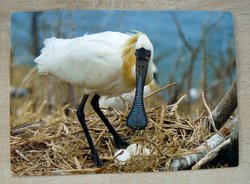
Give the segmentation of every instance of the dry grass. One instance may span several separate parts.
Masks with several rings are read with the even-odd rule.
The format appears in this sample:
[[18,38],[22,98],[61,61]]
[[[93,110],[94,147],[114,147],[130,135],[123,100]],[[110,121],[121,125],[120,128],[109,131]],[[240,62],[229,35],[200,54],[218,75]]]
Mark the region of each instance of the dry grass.
[[[48,103],[44,98],[46,91],[44,88],[41,92],[41,85],[46,86],[47,81],[34,74],[25,87],[32,89],[30,96],[22,99],[18,98],[11,98],[11,158],[12,174],[17,175],[50,175],[69,174],[92,173],[114,173],[137,172],[149,172],[168,171],[171,160],[177,157],[194,152],[194,149],[214,134],[209,131],[206,117],[203,112],[188,116],[180,115],[179,108],[180,102],[172,105],[163,105],[156,107],[147,106],[146,111],[149,121],[149,123],[145,130],[135,131],[127,127],[125,121],[131,106],[127,106],[126,111],[119,111],[111,108],[107,109],[102,109],[104,113],[121,136],[131,143],[138,143],[146,147],[151,150],[151,156],[137,156],[127,161],[124,166],[114,162],[114,154],[117,149],[115,146],[112,136],[96,114],[90,111],[86,115],[87,124],[100,156],[104,163],[104,167],[100,168],[96,168],[92,160],[89,146],[76,116],[75,109],[68,105],[61,105],[52,112],[48,113]],[[22,77],[12,72],[12,84],[20,84]]]
[[[90,132],[101,157],[104,162],[105,166],[97,169],[94,165],[90,155],[90,150],[79,123],[75,114],[75,110],[70,109],[66,106],[59,111],[41,118],[36,113],[27,115],[32,117],[33,122],[22,124],[16,127],[12,128],[11,137],[11,153],[12,173],[16,175],[45,175],[77,173],[107,173],[140,172],[163,171],[169,170],[169,164],[172,159],[191,152],[208,138],[212,135],[207,126],[206,121],[202,116],[184,118],[180,116],[177,111],[177,105],[168,106],[164,105],[159,107],[146,109],[149,120],[149,124],[145,130],[135,131],[128,128],[125,124],[125,119],[130,108],[123,112],[112,109],[102,109],[120,135],[132,143],[138,143],[150,149],[152,152],[151,156],[142,156],[134,157],[124,165],[120,165],[114,162],[114,153],[117,149],[113,141],[113,138],[96,114],[92,112],[86,113],[86,118]],[[13,118],[12,121],[18,121],[18,119]]]

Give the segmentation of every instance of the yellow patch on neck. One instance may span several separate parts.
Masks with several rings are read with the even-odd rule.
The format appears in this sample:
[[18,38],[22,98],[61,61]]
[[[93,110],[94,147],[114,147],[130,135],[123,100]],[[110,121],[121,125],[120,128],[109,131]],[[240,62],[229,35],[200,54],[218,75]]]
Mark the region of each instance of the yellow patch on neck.
[[140,34],[141,33],[139,33],[130,37],[127,42],[124,46],[122,56],[123,61],[122,70],[123,77],[126,84],[130,87],[135,87],[136,85],[136,81],[135,77],[133,73],[133,69],[136,63],[135,50],[136,50],[135,47],[137,41]]
[[153,82],[149,83],[149,87],[151,91],[155,91],[161,88],[160,87],[157,83],[156,83],[152,81]]

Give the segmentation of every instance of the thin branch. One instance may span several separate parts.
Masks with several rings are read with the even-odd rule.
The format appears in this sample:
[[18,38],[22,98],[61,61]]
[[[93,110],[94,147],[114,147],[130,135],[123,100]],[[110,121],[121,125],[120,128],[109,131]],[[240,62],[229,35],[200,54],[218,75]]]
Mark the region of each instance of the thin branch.
[[212,150],[199,161],[192,167],[192,170],[196,170],[199,169],[205,164],[217,156],[220,150],[231,143],[232,139],[231,141],[231,138],[230,138],[226,140],[214,149]]
[[175,13],[171,13],[171,15],[176,25],[178,33],[181,39],[184,43],[185,46],[187,46],[188,50],[192,53],[194,49],[193,48],[189,43],[186,38],[182,30],[179,22]]
[[218,132],[216,131],[218,131],[215,125],[214,119],[213,118],[212,113],[206,102],[204,93],[202,90],[202,98],[204,105],[206,108],[209,114],[209,121],[210,123],[213,127],[214,131]]
[[170,166],[170,169],[175,171],[180,170],[186,169],[194,165],[212,150],[216,149],[219,145],[223,143],[228,136],[230,136],[230,137],[234,135],[234,131],[236,131],[238,130],[239,122],[237,115],[233,120],[228,121],[218,132],[211,137],[198,147],[195,149],[196,153],[194,153],[177,158],[173,160]]
[[150,97],[162,91],[163,90],[164,90],[175,85],[176,85],[176,83],[172,83],[167,85],[163,87],[162,87],[151,93],[145,97],[144,96],[144,100],[145,100]]

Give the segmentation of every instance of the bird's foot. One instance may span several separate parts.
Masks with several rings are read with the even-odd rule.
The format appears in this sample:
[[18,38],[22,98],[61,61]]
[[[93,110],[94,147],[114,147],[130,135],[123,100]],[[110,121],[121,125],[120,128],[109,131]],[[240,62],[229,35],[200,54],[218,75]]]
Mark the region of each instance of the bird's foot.
[[130,144],[122,139],[120,138],[121,139],[116,139],[115,142],[118,148],[121,149],[126,149]]
[[102,161],[101,160],[98,155],[93,155],[92,157],[96,166],[98,167],[102,167],[104,165]]

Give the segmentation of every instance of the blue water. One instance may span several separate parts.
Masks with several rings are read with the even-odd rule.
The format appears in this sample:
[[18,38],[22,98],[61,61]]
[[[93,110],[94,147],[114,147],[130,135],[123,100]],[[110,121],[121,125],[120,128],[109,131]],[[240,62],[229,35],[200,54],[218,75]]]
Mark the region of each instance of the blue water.
[[[175,13],[179,21],[184,34],[189,43],[195,47],[201,42],[202,30],[204,27],[211,26],[211,29],[207,33],[208,40],[206,46],[208,56],[213,57],[213,62],[218,63],[220,53],[227,58],[227,49],[230,39],[234,43],[233,19],[231,13],[227,12],[182,11],[177,11],[173,12],[167,11],[97,11],[91,10],[89,11],[49,11],[41,13],[38,20],[39,47],[43,48],[43,39],[53,36],[68,38],[84,35],[86,33],[90,34],[109,30],[113,31],[128,32],[132,30],[138,30],[147,34],[154,46],[155,54],[155,59],[163,53],[167,53],[167,56],[157,63],[159,77],[162,85],[168,83],[169,73],[176,73],[175,81],[179,83],[181,74],[187,66],[189,62],[190,54],[180,38],[178,34],[176,26],[170,13]],[[25,12],[13,13],[11,17],[12,22],[11,27],[11,45],[15,50],[16,56],[14,61],[18,64],[33,64],[34,57],[30,53],[30,49],[32,41],[31,34],[31,18],[33,13]],[[201,59],[200,55],[195,63],[194,78],[197,79],[201,77]],[[182,62],[177,71],[174,71],[174,66],[178,57],[182,53]],[[199,85],[199,80],[194,80],[194,86]],[[236,49],[233,46],[233,56]],[[210,72],[208,67],[208,78]]]

